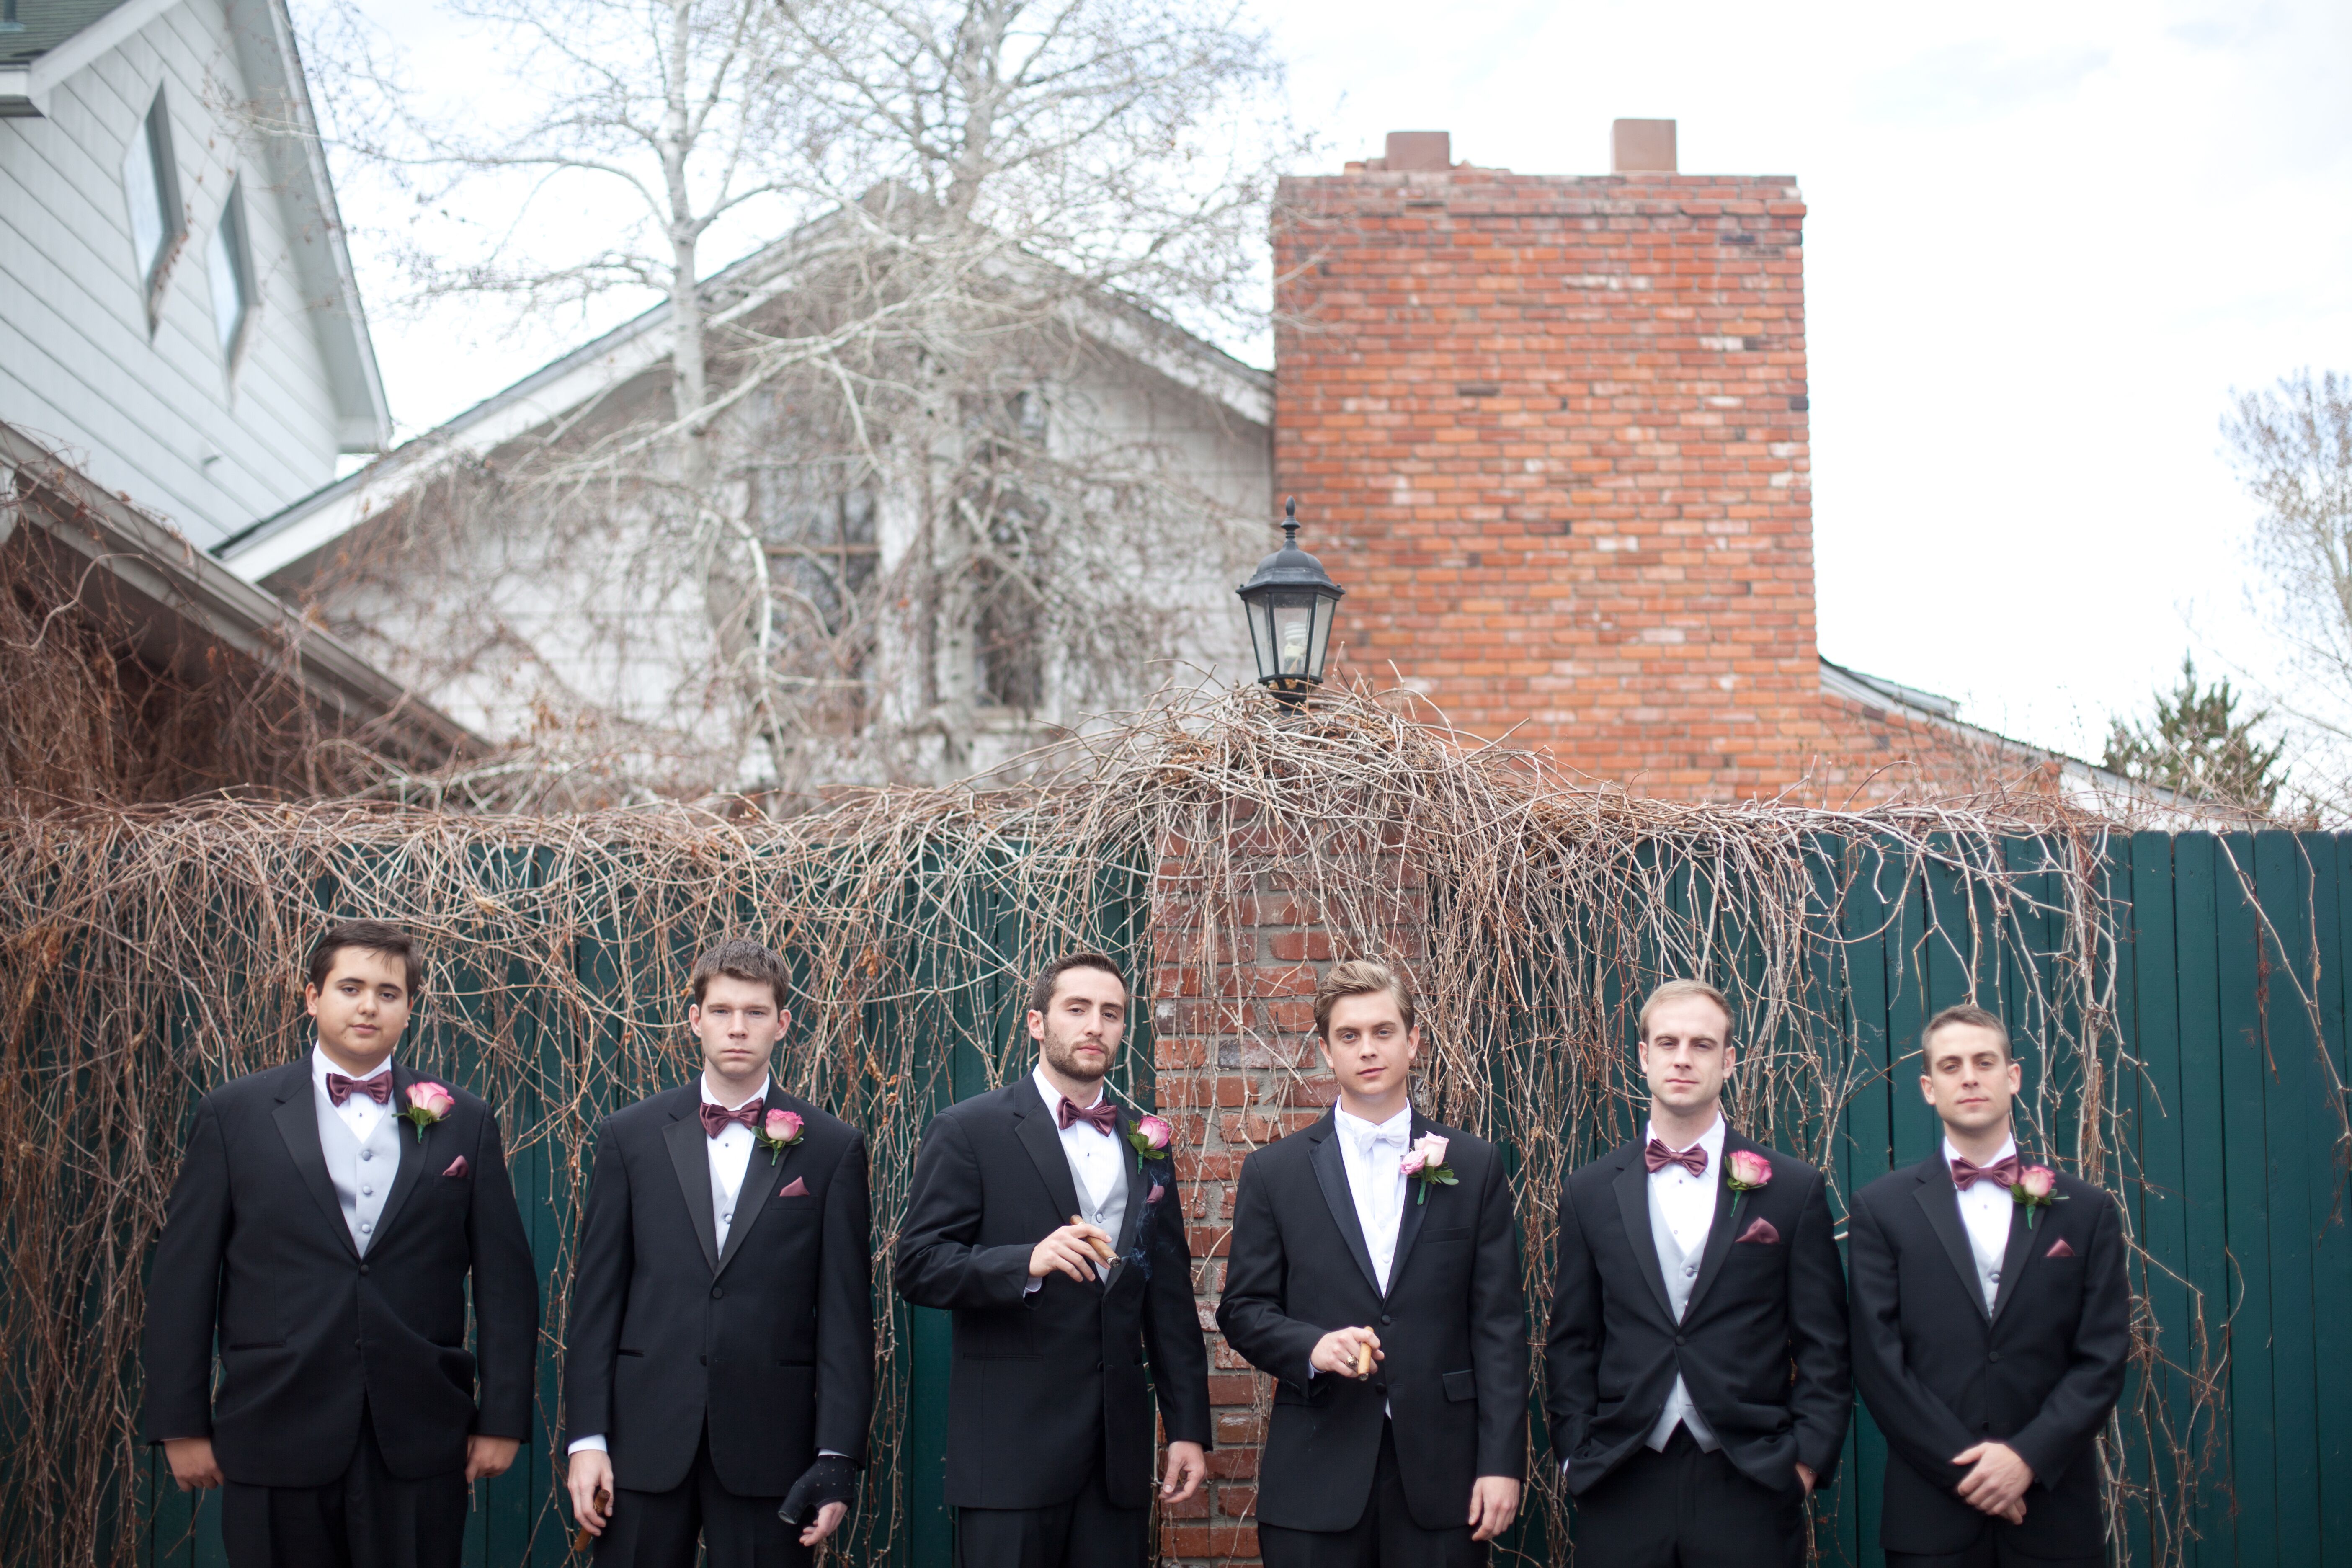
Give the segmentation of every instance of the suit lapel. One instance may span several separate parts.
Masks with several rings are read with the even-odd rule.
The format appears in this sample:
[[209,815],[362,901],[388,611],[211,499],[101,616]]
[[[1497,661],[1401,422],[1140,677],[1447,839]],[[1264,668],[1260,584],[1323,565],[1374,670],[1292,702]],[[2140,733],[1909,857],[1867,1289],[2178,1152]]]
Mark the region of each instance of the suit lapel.
[[[1958,1192],[1944,1157],[1938,1152],[1917,1167],[1919,1182],[1914,1194],[1942,1244],[1962,1284],[1965,1296],[1989,1321],[1975,1258],[1958,1208]],[[2012,1271],[2004,1266],[2004,1281]]]
[[[2013,1296],[2023,1273],[2036,1258],[2047,1250],[2036,1243],[2048,1240],[2051,1233],[2028,1225],[2024,1206],[2012,1201],[2006,1247],[1990,1317],[1996,1321]],[[2031,1162],[2021,1159],[2021,1168]],[[2045,1218],[2051,1211],[2045,1208],[2042,1213]]]
[[1014,1089],[1011,1100],[1016,1135],[1044,1181],[1054,1207],[1057,1225],[1066,1225],[1081,1212],[1074,1177],[1053,1116],[1045,1103],[1033,1077],[1025,1077]]
[[1376,1298],[1382,1293],[1358,1217],[1337,1133],[1336,1112],[1328,1112],[1325,1118],[1306,1131],[1309,1142],[1309,1159],[1323,1195],[1346,1244]]
[[1633,1252],[1637,1267],[1667,1323],[1676,1321],[1665,1286],[1649,1215],[1648,1175],[1639,1143],[1629,1145],[1621,1169],[1613,1184],[1629,1243]]
[[[373,1245],[381,1245],[385,1235],[391,1230],[407,1199],[420,1181],[442,1122],[427,1123],[421,1141],[413,1126],[401,1124],[394,1132],[399,1153],[395,1178],[377,1223]],[[395,1059],[394,1066],[394,1096],[385,1111],[395,1117],[407,1105],[406,1090],[421,1078]]]
[[[790,1179],[785,1173],[801,1151],[798,1143],[776,1154],[772,1164],[769,1151],[759,1146],[757,1131],[738,1197],[724,1249],[719,1254],[714,1271],[721,1274],[744,1244],[744,1239],[769,1199]],[[763,1130],[768,1110],[787,1110],[801,1115],[805,1128],[810,1108],[787,1098],[771,1078],[769,1091],[763,1100],[761,1126]]]
[[679,1097],[670,1109],[673,1119],[663,1133],[694,1232],[714,1278],[719,1270],[719,1261],[707,1144],[709,1141],[698,1115],[687,1115],[688,1106],[699,1106],[698,1090],[690,1084],[686,1089],[675,1091]]
[[[1137,1243],[1140,1223],[1146,1209],[1146,1202],[1152,1181],[1151,1162],[1145,1162],[1140,1168],[1129,1169],[1127,1200],[1120,1232],[1116,1243],[1119,1262],[1114,1265],[1111,1278],[1115,1278]],[[1119,1157],[1123,1162],[1129,1158],[1133,1146],[1127,1142],[1127,1135],[1134,1125],[1135,1116],[1123,1105],[1120,1109],[1118,1129]]]
[[301,1059],[280,1071],[285,1075],[277,1091],[280,1103],[272,1116],[304,1184],[322,1208],[335,1235],[355,1258],[358,1254],[325,1164],[318,1122],[316,1091],[307,1052]]
[[1736,1148],[1765,1154],[1760,1147],[1731,1131],[1727,1124],[1721,1158],[1715,1162],[1715,1207],[1697,1276],[1689,1297],[1684,1319],[1686,1322],[1694,1318],[1715,1279],[1718,1276],[1734,1243],[1733,1212],[1737,1197],[1728,1180],[1728,1156]]
[[[1408,1178],[1402,1205],[1398,1236],[1395,1240],[1390,1274],[1389,1294],[1392,1294],[1403,1275],[1408,1257],[1420,1232],[1428,1203],[1438,1201],[1434,1194],[1444,1190],[1414,1178]],[[1410,1141],[1416,1142],[1429,1131],[1430,1123],[1416,1110],[1411,1120]]]

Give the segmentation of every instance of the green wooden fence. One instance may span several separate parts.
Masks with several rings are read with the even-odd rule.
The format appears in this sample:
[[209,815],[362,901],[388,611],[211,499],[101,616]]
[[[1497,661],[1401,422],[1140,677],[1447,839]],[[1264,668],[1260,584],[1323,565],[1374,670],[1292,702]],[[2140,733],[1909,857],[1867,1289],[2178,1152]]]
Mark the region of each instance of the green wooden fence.
[[[2132,1561],[2243,1565],[2352,1562],[2352,1244],[2347,1234],[2346,977],[2352,964],[2352,835],[2118,835],[2097,867],[2120,936],[2098,971],[2112,981],[2113,1027],[2129,1053],[2115,1184],[2147,1253],[2134,1283],[2164,1354],[2138,1368],[2126,1410],[2157,1413],[2157,1437],[2136,1415],[2117,1429],[2124,1553]],[[2055,915],[1979,908],[1985,893],[1932,868],[1918,871],[1878,844],[1821,839],[1814,918],[1845,944],[1822,947],[1808,980],[1811,1004],[1838,1018],[1856,1091],[1832,1141],[1840,1193],[1927,1155],[1936,1129],[1916,1089],[1917,1030],[1936,1008],[1970,997],[2009,1014],[2040,1096],[2041,1135],[2063,1159],[2075,1157],[2084,1082],[2076,1062],[2045,1075],[2042,1035],[2052,1024],[2021,999],[2054,994],[2070,932]],[[874,1536],[874,1560],[921,1568],[950,1562],[941,1487],[947,1331],[943,1318],[893,1303],[877,1280],[877,1309],[899,1313],[902,1426],[887,1446],[904,1477],[903,1500]],[[1011,1040],[1020,985],[1010,962],[981,966],[942,952],[909,960],[933,1001],[874,1008],[866,1026],[945,1042],[927,1093],[935,1106],[985,1087],[989,1050]],[[542,1431],[510,1475],[482,1489],[467,1561],[498,1567],[564,1562],[568,1524]],[[1860,1412],[1820,1538],[1828,1560],[1875,1564],[1879,1485],[1887,1453],[1866,1414]],[[541,1142],[515,1161],[515,1179],[551,1293],[569,1223],[570,1152]],[[215,1519],[152,1480],[143,1559],[158,1566],[221,1563]],[[1142,884],[1131,876],[1101,900],[1104,944],[1142,954]],[[577,943],[572,961],[580,976],[618,985],[623,965],[650,962],[615,930]],[[2007,848],[2022,887],[2056,898],[2046,843],[2020,839]],[[1001,954],[1022,951],[1019,910],[961,910],[972,929],[997,929]],[[2008,921],[2014,941],[1979,951],[1952,938],[1972,921]],[[1150,1103],[1148,1027],[1126,1056],[1139,1070],[1129,1090]],[[468,1082],[479,1078],[427,1037],[417,1053]],[[557,1409],[552,1342],[542,1354],[541,1419]],[[510,1101],[509,1125],[538,1119],[527,1089]],[[530,994],[527,975],[508,975],[509,995]],[[583,1049],[549,1033],[536,1049]],[[1725,962],[1749,962],[1734,932]],[[517,864],[516,879],[548,874],[545,865]],[[2218,1379],[2200,1396],[2198,1367]]]

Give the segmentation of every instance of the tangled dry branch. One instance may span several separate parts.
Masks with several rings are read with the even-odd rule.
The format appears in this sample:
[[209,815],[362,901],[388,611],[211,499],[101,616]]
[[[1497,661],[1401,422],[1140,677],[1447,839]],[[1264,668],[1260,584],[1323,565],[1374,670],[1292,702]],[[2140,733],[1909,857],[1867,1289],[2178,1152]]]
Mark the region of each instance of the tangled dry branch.
[[[2116,942],[2100,826],[1999,800],[1846,815],[1773,805],[1676,805],[1569,785],[1538,759],[1465,743],[1360,694],[1292,711],[1252,692],[1168,706],[1069,751],[1020,788],[883,791],[786,823],[667,809],[557,817],[455,816],[381,805],[227,804],[17,817],[0,847],[0,1159],[10,1285],[0,1310],[0,1415],[12,1460],[0,1510],[0,1558],[42,1564],[128,1560],[131,1535],[110,1525],[142,1506],[132,1439],[142,1266],[163,1213],[183,1118],[204,1088],[293,1055],[307,1040],[295,978],[308,941],[331,913],[397,919],[426,937],[433,959],[415,1055],[486,1092],[499,1108],[548,1275],[547,1344],[561,1342],[572,1200],[597,1115],[689,1071],[677,992],[691,952],[723,931],[757,932],[793,958],[795,1029],[783,1076],[866,1129],[874,1153],[877,1265],[887,1256],[918,1139],[961,1050],[996,1081],[1022,1066],[1012,999],[1044,955],[1079,941],[1139,952],[1163,1065],[1159,1089],[1202,1165],[1312,1097],[1296,1023],[1242,983],[1244,952],[1277,901],[1340,952],[1391,953],[1411,964],[1433,1045],[1427,1108],[1516,1150],[1529,1289],[1541,1299],[1559,1175],[1627,1130],[1630,1007],[1659,973],[1707,973],[1732,993],[1743,1017],[1735,1115],[1772,1142],[1860,1179],[1885,1167],[1885,1131],[1853,1111],[1885,1079],[1890,1050],[1860,966],[1959,973],[2029,1046],[2032,1136],[2093,1181],[2132,1188],[2137,1061],[2116,1026]],[[2105,1447],[2114,1507],[2155,1517],[2161,1556],[2178,1557],[2195,1463],[2189,1435],[2144,1376]],[[880,1561],[908,1528],[908,1318],[884,1313],[876,1479],[854,1558]],[[2220,1337],[2163,1344],[2141,1323],[2141,1368],[2169,1361],[2213,1407]],[[1249,1115],[1218,1118],[1173,1067],[1256,1070]],[[2127,1464],[2173,1480],[2158,1494],[2126,1483]],[[562,1530],[552,1501],[532,1502],[543,1531]]]

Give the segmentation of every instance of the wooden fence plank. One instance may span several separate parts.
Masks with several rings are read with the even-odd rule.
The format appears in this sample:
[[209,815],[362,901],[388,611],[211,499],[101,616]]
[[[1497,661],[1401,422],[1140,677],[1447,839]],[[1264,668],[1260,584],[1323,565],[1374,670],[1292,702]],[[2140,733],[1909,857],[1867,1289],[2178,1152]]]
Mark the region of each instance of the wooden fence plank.
[[[2187,1236],[2184,1268],[2205,1334],[2201,1352],[2219,1366],[2231,1346],[2224,1324],[2234,1296],[2234,1269],[2230,1259],[2222,1111],[2219,883],[2229,873],[2213,835],[2199,833],[2179,836],[2174,850],[2180,1062],[2181,1178]],[[2207,1484],[2199,1488],[2195,1519],[2200,1566],[2229,1565],[2238,1562],[2233,1489],[2230,1486],[2233,1429],[2224,1412],[2207,1412],[2192,1422],[2186,1436],[2192,1450],[2210,1461]]]
[[2314,1061],[2315,1084],[2306,1103],[2310,1212],[2317,1235],[2313,1258],[2315,1323],[2332,1326],[2316,1334],[2315,1393],[2319,1419],[2317,1466],[2321,1503],[2322,1561],[2341,1562],[2352,1557],[2352,1336],[2344,1331],[2343,1317],[2352,1303],[2352,1215],[2347,1215],[2346,1163],[2338,1157],[2346,1133],[2346,1108],[2338,1086],[2347,1081],[2347,987],[2352,973],[2352,836],[2311,834],[2303,841],[2317,872],[2314,915],[2320,965],[2319,990],[2325,1064]]
[[2225,1211],[2229,1253],[2234,1269],[2230,1304],[2230,1422],[2239,1562],[2248,1567],[2278,1562],[2274,1373],[2270,1352],[2273,1327],[2264,1085],[2262,951],[2255,911],[2243,882],[2252,870],[2252,836],[2237,832],[2221,839],[2224,852],[2215,887]]
[[2283,1562],[2321,1562],[2316,1452],[2318,1444],[2311,1253],[2317,1232],[2309,1210],[2306,1163],[2328,1156],[2325,1142],[2314,1148],[2308,1110],[2318,1075],[2318,1039],[2309,1007],[2316,994],[2310,951],[2312,879],[2297,838],[2285,831],[2264,831],[2253,837],[2253,868],[2268,949],[2261,1042],[2269,1060],[2261,1079],[2264,1096],[2264,1194],[2268,1212],[2271,1323],[2269,1346],[2273,1379],[2272,1436],[2274,1445],[2277,1548]]

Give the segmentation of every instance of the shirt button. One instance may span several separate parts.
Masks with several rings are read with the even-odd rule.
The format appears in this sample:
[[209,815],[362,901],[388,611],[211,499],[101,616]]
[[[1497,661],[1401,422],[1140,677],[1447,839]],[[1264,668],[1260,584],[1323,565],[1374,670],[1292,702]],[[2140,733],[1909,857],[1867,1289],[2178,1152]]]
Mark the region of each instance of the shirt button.
[[1694,1277],[1697,1271],[1696,1266],[1686,1264],[1684,1270],[1686,1277]]
[[363,1196],[373,1195],[373,1190],[372,1186],[366,1186],[362,1185],[362,1192]]
[[731,1211],[720,1215],[721,1222],[731,1225],[732,1215]]
[[361,1157],[362,1161],[368,1161],[373,1159],[373,1151],[364,1149],[361,1152]]
[[2000,1270],[1996,1269],[1990,1271],[1989,1279],[1994,1283],[1999,1283],[2001,1278]]
[[372,1222],[362,1222],[360,1228],[363,1234],[372,1232]]

